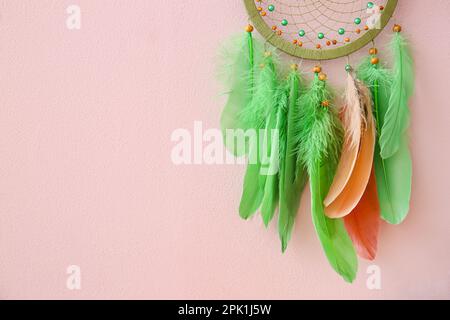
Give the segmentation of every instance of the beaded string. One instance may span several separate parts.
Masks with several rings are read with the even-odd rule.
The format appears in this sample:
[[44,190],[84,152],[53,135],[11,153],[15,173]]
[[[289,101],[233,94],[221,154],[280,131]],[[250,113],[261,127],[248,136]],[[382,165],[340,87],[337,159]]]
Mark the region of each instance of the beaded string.
[[256,5],[260,15],[271,28],[276,36],[280,36],[298,46],[313,49],[322,49],[343,46],[355,40],[369,30],[369,27],[365,25],[364,21],[369,17],[368,9],[378,5],[382,10],[387,1],[385,0],[372,1],[362,0],[255,0]]

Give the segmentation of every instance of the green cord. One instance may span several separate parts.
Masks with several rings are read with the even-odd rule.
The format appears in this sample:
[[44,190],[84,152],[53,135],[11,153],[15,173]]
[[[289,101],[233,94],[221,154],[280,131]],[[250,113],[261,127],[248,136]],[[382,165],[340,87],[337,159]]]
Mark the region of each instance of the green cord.
[[375,116],[376,120],[377,136],[381,135],[380,134],[379,111],[379,105],[378,88],[379,84],[377,78],[374,82],[374,93],[373,91],[374,98],[374,102]]
[[250,70],[251,68],[250,75],[250,90],[253,91],[254,83],[254,54],[253,41],[252,34],[251,32],[247,32],[248,36],[248,44],[249,54]]

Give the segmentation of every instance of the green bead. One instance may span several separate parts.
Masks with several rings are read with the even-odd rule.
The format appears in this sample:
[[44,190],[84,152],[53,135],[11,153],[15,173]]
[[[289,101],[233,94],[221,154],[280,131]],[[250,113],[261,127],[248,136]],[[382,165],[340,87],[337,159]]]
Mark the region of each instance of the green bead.
[[283,26],[287,26],[288,25],[288,21],[285,19],[284,18],[281,22],[281,23]]
[[368,2],[367,5],[368,8],[373,8],[374,7],[374,3],[372,2]]
[[352,71],[352,69],[351,65],[347,64],[345,67],[345,70],[348,72]]
[[342,35],[345,33],[345,29],[341,28],[339,28],[338,32],[341,36]]
[[275,6],[273,5],[269,5],[268,8],[268,10],[272,12],[273,11],[275,10]]
[[305,32],[302,28],[302,30],[300,30],[298,34],[299,34],[300,38],[301,37],[305,36]]
[[318,32],[318,37],[319,39],[323,39],[324,37],[324,35],[321,31],[319,34]]
[[355,18],[354,23],[358,25],[361,23],[361,19],[359,18]]

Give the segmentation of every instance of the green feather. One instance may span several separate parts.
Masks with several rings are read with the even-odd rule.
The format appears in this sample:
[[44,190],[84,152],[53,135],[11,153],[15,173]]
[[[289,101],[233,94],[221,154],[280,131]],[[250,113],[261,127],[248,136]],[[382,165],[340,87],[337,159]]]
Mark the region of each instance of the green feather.
[[253,215],[257,211],[261,204],[264,193],[265,176],[260,174],[261,168],[261,164],[259,156],[259,150],[260,138],[257,134],[256,143],[249,143],[249,160],[244,178],[243,189],[239,209],[239,214],[243,219],[247,219]]
[[298,147],[296,123],[295,122],[298,112],[298,100],[300,93],[300,79],[297,71],[291,71],[288,78],[284,94],[280,99],[280,108],[286,111],[286,119],[283,130],[280,133],[280,163],[281,163],[279,192],[280,202],[278,228],[282,246],[282,251],[284,252],[291,237],[293,227],[300,203],[301,195],[307,180],[307,175],[305,170],[301,166],[297,166],[297,153]]
[[413,61],[407,43],[400,33],[395,33],[391,46],[394,54],[394,60],[393,79],[388,107],[386,111],[379,141],[381,152],[381,158],[386,159],[394,155],[400,147],[402,143],[404,134],[409,125],[409,116],[408,99],[412,96],[414,88],[414,82]]
[[410,153],[408,146],[407,138],[403,135],[403,139],[400,143],[399,148],[393,156],[387,159],[382,159],[379,153],[380,151],[378,144],[375,148],[374,164],[376,176],[378,195],[381,211],[381,217],[390,224],[400,224],[406,217],[408,213],[411,191],[412,163]]
[[344,226],[342,219],[331,219],[325,216],[323,202],[331,185],[336,166],[327,164],[322,165],[317,160],[314,167],[310,169],[310,183],[312,199],[311,202],[313,223],[322,246],[329,262],[335,271],[343,277],[348,282],[353,282],[356,276],[358,265],[357,256],[351,241]]
[[265,187],[263,200],[261,207],[261,214],[266,227],[271,220],[272,220],[278,203],[280,199],[280,189],[281,169],[283,165],[284,153],[285,153],[286,135],[287,112],[288,104],[288,92],[285,83],[279,86],[277,93],[276,124],[276,128],[278,136],[278,155],[276,152],[275,148],[272,148],[271,161],[272,171],[273,173],[273,166],[278,166],[278,170],[277,174],[268,176]]
[[257,70],[255,67],[262,57],[263,47],[261,43],[252,37],[251,32],[229,39],[222,48],[219,56],[218,77],[223,81],[224,89],[228,96],[226,104],[222,112],[220,121],[226,148],[233,154],[237,156],[243,156],[248,150],[247,146],[240,147],[231,139],[226,140],[226,134],[227,130],[231,130],[244,129],[244,125],[238,114],[250,103],[252,98],[255,73]]
[[392,85],[392,79],[388,71],[381,66],[375,66],[370,63],[370,58],[367,58],[358,69],[358,77],[368,85],[371,89],[374,102],[374,114],[376,121],[378,134],[375,149],[374,162],[377,188],[381,213],[381,217],[389,223],[394,224],[399,224],[405,219],[409,210],[409,206],[411,190],[412,164],[406,136],[406,134],[402,134],[398,150],[392,157],[385,159],[381,158],[379,141],[380,133],[380,128],[383,128],[391,94],[390,89]]
[[268,171],[264,190],[264,194],[261,206],[261,213],[264,224],[267,227],[274,215],[278,203],[279,189],[279,137],[280,127],[284,111],[279,108],[275,108],[269,116],[268,123],[266,130],[265,135],[269,137],[268,142],[268,149],[270,150],[268,166],[265,167]]
[[250,103],[246,105],[238,115],[245,129],[261,129],[265,127],[268,116],[276,105],[276,97],[278,82],[273,56],[272,54],[264,58],[263,63],[257,67],[261,70],[258,73],[253,89],[253,96]]
[[307,168],[314,168],[316,161],[322,162],[326,159],[331,159],[333,162],[338,163],[340,151],[342,145],[343,129],[336,112],[335,108],[325,108],[321,106],[322,102],[326,100],[330,102],[332,97],[330,92],[324,81],[320,81],[316,75],[310,89],[300,98],[299,103],[301,107],[296,120],[298,131],[297,142],[299,149],[297,162]]
[[326,108],[320,104],[325,100],[331,101],[331,96],[324,82],[319,80],[316,74],[310,90],[301,97],[299,101],[301,108],[297,121],[299,129],[298,136],[299,145],[298,164],[307,168],[310,179],[312,214],[312,220],[328,261],[337,273],[341,275],[346,281],[351,282],[355,279],[357,270],[357,257],[351,241],[344,227],[342,219],[330,219],[325,216],[323,201],[327,194],[332,182],[337,165],[343,137],[343,130],[334,108],[330,107]]
[[[254,86],[254,93],[251,101],[243,110],[240,115],[244,127],[248,130],[256,130],[256,143],[249,143],[249,161],[244,179],[243,191],[240,204],[239,211],[241,217],[246,219],[253,215],[261,205],[264,195],[267,175],[264,160],[268,157],[270,158],[271,133],[274,126],[274,120],[267,120],[276,107],[277,102],[276,95],[278,83],[272,54],[264,59],[264,66],[259,73]],[[260,130],[265,129],[263,137],[260,134]]]

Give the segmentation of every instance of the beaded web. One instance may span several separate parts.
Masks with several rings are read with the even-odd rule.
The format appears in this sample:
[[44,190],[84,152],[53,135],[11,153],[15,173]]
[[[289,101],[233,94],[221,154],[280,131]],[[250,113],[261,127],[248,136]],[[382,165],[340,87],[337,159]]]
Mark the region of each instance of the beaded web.
[[311,50],[332,49],[348,45],[353,42],[371,30],[373,27],[370,23],[376,14],[381,15],[388,1],[386,0],[371,1],[363,0],[254,0],[258,13],[267,25],[271,28],[274,37],[280,37],[296,46]]

